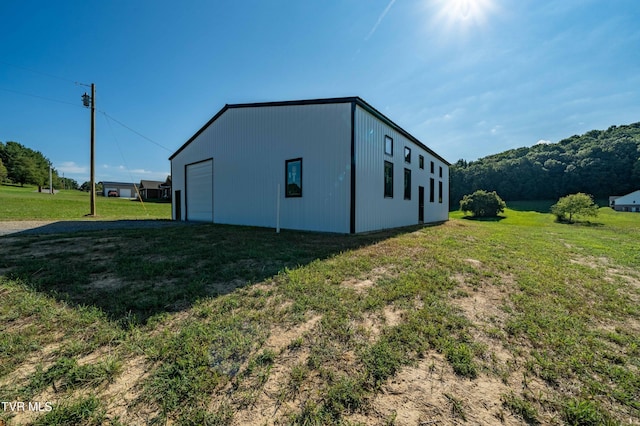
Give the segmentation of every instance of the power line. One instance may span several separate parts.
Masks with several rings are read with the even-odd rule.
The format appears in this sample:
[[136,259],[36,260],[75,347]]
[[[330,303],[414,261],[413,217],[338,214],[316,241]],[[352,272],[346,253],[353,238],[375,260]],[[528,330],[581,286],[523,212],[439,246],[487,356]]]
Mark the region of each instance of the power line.
[[98,111],[103,114],[104,114],[104,116],[114,121],[130,131],[157,146],[169,152],[172,152],[172,150],[162,145],[148,137],[135,130],[118,120],[108,114],[104,111]]
[[79,84],[75,81],[67,78],[44,72],[17,65],[6,62],[7,61],[0,60],[0,63],[16,68],[28,71],[33,73],[38,74],[63,81],[74,84]]
[[51,98],[44,97],[39,95],[32,94],[25,92],[17,91],[17,90],[0,87],[0,91],[1,90],[14,93],[31,97],[58,103],[70,105],[77,107],[83,107],[77,103],[74,103]]
[[[104,111],[98,109],[98,112],[102,113],[105,117],[110,119],[132,132],[151,143],[169,152],[174,152],[168,148],[148,137],[139,132],[117,119],[111,116]],[[69,105],[80,108],[85,108],[79,104],[46,97],[16,90],[0,87],[0,90],[17,94],[31,97],[48,101],[63,104]]]
[[[115,131],[114,131],[109,118],[105,112],[104,114],[105,120],[110,128],[112,135],[116,143],[116,145],[119,151],[128,174],[132,183],[133,183],[133,176],[127,162],[123,152],[118,141]],[[140,193],[139,192],[138,187],[134,182],[134,187],[139,200],[143,209],[148,217],[148,213],[145,206]]]

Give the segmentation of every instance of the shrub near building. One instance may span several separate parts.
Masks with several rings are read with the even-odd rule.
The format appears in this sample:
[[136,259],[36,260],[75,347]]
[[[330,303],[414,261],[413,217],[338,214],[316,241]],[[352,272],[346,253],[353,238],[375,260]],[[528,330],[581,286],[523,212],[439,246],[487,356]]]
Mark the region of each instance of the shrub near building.
[[494,217],[503,212],[506,207],[506,204],[495,191],[489,192],[482,190],[478,190],[471,194],[464,195],[463,199],[460,202],[460,210],[464,212],[471,212],[474,217]]

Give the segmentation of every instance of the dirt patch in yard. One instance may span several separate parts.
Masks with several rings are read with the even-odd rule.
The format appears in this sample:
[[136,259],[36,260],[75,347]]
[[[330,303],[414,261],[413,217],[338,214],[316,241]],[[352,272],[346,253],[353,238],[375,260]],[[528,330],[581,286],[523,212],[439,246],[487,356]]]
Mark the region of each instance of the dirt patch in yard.
[[120,418],[127,419],[128,424],[147,424],[147,421],[156,414],[150,409],[152,408],[134,404],[141,394],[142,388],[142,384],[149,374],[148,362],[144,356],[140,356],[124,361],[121,374],[103,390],[101,399],[109,402],[106,408],[107,414],[110,418]]
[[475,380],[460,380],[441,354],[431,353],[416,366],[405,368],[383,385],[381,391],[371,402],[371,411],[368,415],[358,414],[350,415],[349,420],[370,425],[382,425],[393,419],[395,425],[457,425],[465,422],[478,425],[493,425],[497,424],[514,425],[522,425],[522,421],[505,412],[501,402],[501,395],[509,391],[508,386],[495,378],[482,376]]
[[359,293],[364,293],[370,288],[374,286],[380,279],[390,277],[394,275],[388,268],[383,266],[379,266],[372,269],[366,277],[361,279],[351,278],[341,283],[342,286],[350,288],[354,290]]
[[286,330],[278,327],[272,330],[267,340],[263,346],[266,349],[271,349],[277,352],[279,352],[291,343],[295,339],[301,337],[315,327],[322,318],[322,316],[318,315],[312,317],[301,325]]
[[0,379],[0,388],[8,388],[13,387],[19,384],[25,384],[34,372],[39,364],[44,370],[53,364],[52,358],[56,351],[62,346],[61,341],[57,340],[62,338],[62,333],[57,333],[53,342],[46,345],[41,349],[33,353],[22,362],[19,367],[14,370],[6,376]]

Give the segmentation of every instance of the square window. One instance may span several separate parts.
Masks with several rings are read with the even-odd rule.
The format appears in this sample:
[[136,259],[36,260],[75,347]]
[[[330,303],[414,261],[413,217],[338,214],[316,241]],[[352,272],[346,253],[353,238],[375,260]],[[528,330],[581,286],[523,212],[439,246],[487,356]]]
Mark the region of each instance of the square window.
[[393,197],[393,163],[386,161],[384,163],[384,197],[391,198]]
[[419,167],[420,169],[424,169],[424,156],[420,155],[419,156]]
[[411,170],[405,168],[404,171],[404,199],[406,200],[410,200],[411,198]]
[[404,150],[404,158],[406,163],[410,163],[411,161],[411,149],[407,147],[405,147]]
[[385,136],[385,147],[384,147],[386,155],[393,156],[393,140],[391,137],[387,136]]
[[295,159],[287,160],[285,162],[285,197],[302,197],[302,158]]

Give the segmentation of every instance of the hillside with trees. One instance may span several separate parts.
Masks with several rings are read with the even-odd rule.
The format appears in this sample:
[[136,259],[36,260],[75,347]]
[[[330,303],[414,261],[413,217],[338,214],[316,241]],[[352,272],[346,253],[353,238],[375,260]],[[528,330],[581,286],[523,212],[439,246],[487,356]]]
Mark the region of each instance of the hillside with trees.
[[[35,151],[16,142],[10,141],[4,143],[0,142],[0,183],[10,183],[22,185],[36,185],[40,188],[49,185],[49,168],[50,160],[44,156],[41,152]],[[72,179],[60,177],[54,167],[52,171],[53,188],[79,189],[76,181]]]
[[505,200],[554,200],[568,194],[580,192],[591,194],[596,198],[606,198],[611,195],[621,195],[640,188],[640,122],[628,125],[612,126],[605,130],[592,130],[580,136],[576,135],[556,143],[542,144],[510,150],[469,162],[461,159],[452,166],[450,171],[451,207],[457,209],[463,196],[479,189],[496,192]]

